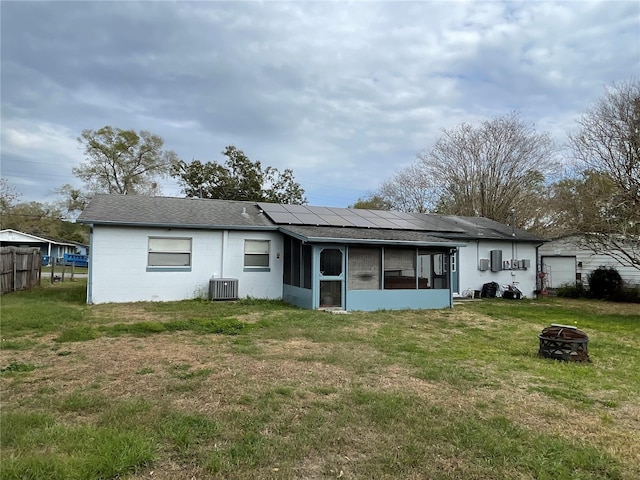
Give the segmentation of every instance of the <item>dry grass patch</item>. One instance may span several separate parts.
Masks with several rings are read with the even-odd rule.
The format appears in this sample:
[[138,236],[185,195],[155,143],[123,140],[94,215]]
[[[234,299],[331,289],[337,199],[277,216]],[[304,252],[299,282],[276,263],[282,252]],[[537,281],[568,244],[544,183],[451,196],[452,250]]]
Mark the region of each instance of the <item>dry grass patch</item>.
[[[243,479],[302,478],[483,478],[550,478],[620,480],[640,479],[640,407],[636,401],[639,383],[628,375],[640,363],[636,351],[638,330],[628,321],[618,324],[613,316],[590,318],[597,347],[595,361],[586,366],[564,365],[536,358],[538,329],[559,310],[539,304],[484,302],[444,311],[356,313],[342,316],[289,309],[273,302],[215,304],[194,301],[171,304],[138,304],[86,307],[85,320],[77,317],[69,328],[92,328],[99,334],[61,342],[59,332],[34,333],[17,325],[14,332],[34,341],[23,348],[0,352],[3,366],[12,361],[36,368],[1,376],[5,425],[25,423],[24,432],[42,432],[37,445],[47,445],[46,431],[27,422],[56,422],[55,429],[77,425],[98,432],[107,425],[123,431],[133,431],[156,446],[154,461],[142,455],[132,470],[119,470],[118,478],[146,479],[211,478]],[[3,462],[23,459],[31,451],[40,456],[39,447],[3,439]],[[228,329],[224,334],[212,333],[190,319],[234,320],[229,326],[247,325],[246,329]],[[174,331],[133,328],[172,321],[181,328]],[[50,415],[50,419],[30,419],[34,411]],[[57,305],[62,319],[66,306]],[[63,460],[47,456],[49,463]],[[73,447],[82,455],[83,445]]]

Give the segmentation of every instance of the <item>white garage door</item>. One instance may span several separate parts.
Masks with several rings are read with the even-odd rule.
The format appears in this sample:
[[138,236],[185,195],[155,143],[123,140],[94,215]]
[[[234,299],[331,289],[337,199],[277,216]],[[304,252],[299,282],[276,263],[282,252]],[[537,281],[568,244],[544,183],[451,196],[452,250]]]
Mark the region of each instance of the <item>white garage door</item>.
[[543,271],[547,272],[546,284],[547,288],[556,288],[562,285],[567,284],[575,285],[576,279],[576,257],[542,257]]

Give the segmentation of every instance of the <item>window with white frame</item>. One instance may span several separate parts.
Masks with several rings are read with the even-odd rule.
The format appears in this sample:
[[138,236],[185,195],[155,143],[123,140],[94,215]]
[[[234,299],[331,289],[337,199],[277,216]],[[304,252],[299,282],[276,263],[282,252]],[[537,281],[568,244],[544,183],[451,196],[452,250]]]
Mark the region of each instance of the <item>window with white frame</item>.
[[184,267],[191,267],[192,243],[192,238],[160,237],[149,237],[148,242],[148,267],[154,268],[157,267],[173,268]]
[[269,268],[270,262],[270,240],[245,240],[244,251],[244,268]]

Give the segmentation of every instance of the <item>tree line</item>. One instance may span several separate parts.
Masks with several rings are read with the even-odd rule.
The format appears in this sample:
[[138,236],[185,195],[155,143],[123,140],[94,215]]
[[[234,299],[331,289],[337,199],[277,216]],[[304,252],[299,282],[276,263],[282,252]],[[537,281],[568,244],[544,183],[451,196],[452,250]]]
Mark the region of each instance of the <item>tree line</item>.
[[[560,159],[558,151],[547,133],[536,131],[533,125],[524,121],[517,112],[472,125],[465,123],[444,131],[431,148],[419,152],[414,163],[402,169],[367,196],[358,200],[352,207],[424,212],[464,216],[482,216],[536,233],[545,238],[578,235],[584,245],[596,253],[607,254],[640,270],[640,81],[631,80],[609,86],[595,104],[577,119],[577,131],[567,136],[570,158]],[[570,169],[563,175],[558,174],[562,167]]]
[[[568,136],[570,158],[563,158],[547,133],[539,131],[515,112],[473,125],[466,123],[442,131],[442,135],[431,147],[419,152],[414,163],[399,170],[366,197],[358,199],[351,207],[434,213],[465,216],[482,216],[527,230],[548,238],[579,233],[594,251],[612,253],[639,268],[640,208],[640,83],[634,79],[607,87],[602,97],[577,120],[577,132]],[[249,159],[242,150],[230,144],[222,152],[224,161],[181,160],[175,152],[164,149],[164,139],[147,131],[138,132],[106,126],[97,130],[84,130],[78,139],[84,150],[86,161],[73,169],[73,173],[84,185],[80,188],[67,184],[57,189],[63,199],[53,206],[34,202],[16,204],[16,194],[4,179],[1,185],[2,228],[15,228],[36,219],[30,230],[45,229],[43,219],[64,217],[80,211],[95,193],[159,195],[159,181],[168,175],[176,179],[187,197],[193,197],[301,204],[307,203],[303,190],[290,169],[282,171]],[[569,168],[569,173],[559,174],[561,167]]]

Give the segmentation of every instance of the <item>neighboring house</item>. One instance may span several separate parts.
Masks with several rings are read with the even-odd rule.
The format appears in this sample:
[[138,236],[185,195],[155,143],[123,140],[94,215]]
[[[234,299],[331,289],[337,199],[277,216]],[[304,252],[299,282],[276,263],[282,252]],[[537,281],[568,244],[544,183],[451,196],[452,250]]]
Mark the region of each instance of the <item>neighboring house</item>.
[[625,282],[632,284],[640,284],[640,270],[634,267],[629,263],[624,263],[608,255],[595,253],[581,244],[581,236],[574,235],[555,239],[546,243],[539,250],[541,270],[546,274],[545,280],[547,288],[556,288],[563,285],[574,285],[578,283],[587,284],[588,274],[600,267],[612,267],[616,269]]
[[44,259],[50,259],[51,258],[62,259],[65,254],[73,254],[86,252],[87,246],[76,242],[37,236],[11,229],[5,229],[0,231],[0,245],[5,246],[30,247],[36,247],[40,248]]
[[[451,307],[454,294],[464,289],[480,290],[483,283],[493,281],[509,284],[515,279],[526,296],[535,290],[535,250],[541,239],[489,220],[394,212],[218,200],[119,195],[96,195],[77,220],[91,226],[88,302],[168,301],[198,297],[223,298],[247,297],[281,299],[304,308],[330,308],[354,310]],[[528,260],[515,270],[502,270],[513,258]]]

